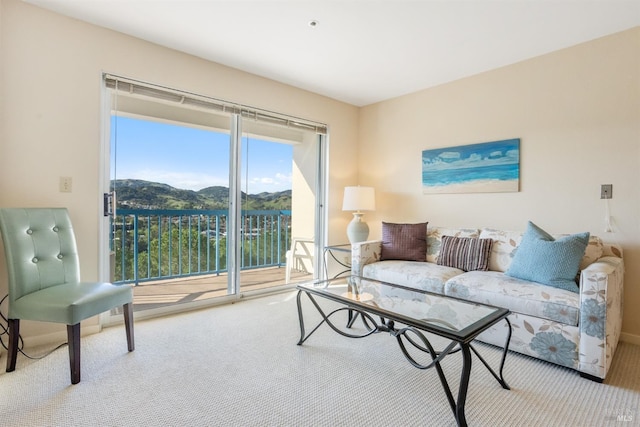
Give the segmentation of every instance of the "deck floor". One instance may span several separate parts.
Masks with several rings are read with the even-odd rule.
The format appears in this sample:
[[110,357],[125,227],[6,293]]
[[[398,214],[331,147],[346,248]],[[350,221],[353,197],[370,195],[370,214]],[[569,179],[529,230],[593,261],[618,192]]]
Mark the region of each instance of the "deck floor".
[[[195,276],[184,278],[145,282],[133,287],[134,293],[134,311],[153,309],[165,306],[219,297],[227,295],[227,273],[218,275],[211,275]],[[240,275],[241,290],[247,291],[281,286],[285,284],[285,268],[274,267],[242,271]],[[291,283],[299,281],[312,279],[312,275],[304,272],[291,271]]]

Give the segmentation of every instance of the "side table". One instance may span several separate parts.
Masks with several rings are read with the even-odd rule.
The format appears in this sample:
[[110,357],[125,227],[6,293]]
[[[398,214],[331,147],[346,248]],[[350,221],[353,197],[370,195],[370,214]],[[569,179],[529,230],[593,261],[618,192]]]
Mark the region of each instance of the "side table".
[[323,252],[325,278],[329,279],[329,260],[333,259],[343,270],[333,276],[332,278],[336,278],[345,273],[350,273],[351,269],[351,244],[341,244],[337,245],[329,245],[324,247]]

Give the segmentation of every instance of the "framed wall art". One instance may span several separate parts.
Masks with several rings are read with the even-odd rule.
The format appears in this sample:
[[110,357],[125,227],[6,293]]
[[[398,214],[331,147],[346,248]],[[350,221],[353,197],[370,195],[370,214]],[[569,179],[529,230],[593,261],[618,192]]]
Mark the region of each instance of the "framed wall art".
[[428,150],[422,151],[422,185],[424,194],[453,193],[499,192],[519,192],[520,158],[520,139],[509,139],[505,140]]

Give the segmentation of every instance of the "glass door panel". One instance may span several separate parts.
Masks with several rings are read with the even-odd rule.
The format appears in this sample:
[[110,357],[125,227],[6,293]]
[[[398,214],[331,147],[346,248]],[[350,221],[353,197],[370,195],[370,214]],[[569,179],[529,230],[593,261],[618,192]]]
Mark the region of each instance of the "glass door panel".
[[152,309],[229,295],[228,276],[227,235],[229,203],[230,132],[181,122],[172,122],[154,117],[129,117],[120,112],[111,117],[111,167],[110,190],[116,193],[116,211],[110,232],[113,282],[132,284],[134,289],[134,309],[138,311]]
[[[241,262],[240,287],[242,292],[277,287],[297,280],[314,278],[316,202],[315,190],[317,175],[316,139],[312,133],[299,132],[294,135],[286,128],[286,134],[278,138],[279,128],[274,126],[266,132],[263,125],[261,135],[244,131],[242,140],[241,193],[242,216],[241,223]],[[243,129],[252,128],[246,119],[243,123]]]
[[220,300],[239,298],[241,293],[258,292],[317,276],[317,246],[321,232],[319,200],[323,199],[320,177],[326,127],[306,124],[269,114],[246,117],[247,111],[218,106],[217,101],[162,88],[106,78],[105,121],[103,189],[117,194],[112,203],[117,209],[102,220],[103,248],[109,255],[110,280],[116,283],[134,285],[134,309],[146,316],[179,310],[183,307],[204,306]]

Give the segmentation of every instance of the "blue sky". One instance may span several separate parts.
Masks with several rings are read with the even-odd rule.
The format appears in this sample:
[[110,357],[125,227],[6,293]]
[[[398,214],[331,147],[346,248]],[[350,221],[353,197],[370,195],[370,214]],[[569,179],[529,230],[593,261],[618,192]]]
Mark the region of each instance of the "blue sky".
[[[197,190],[211,186],[228,186],[229,178],[229,135],[212,131],[117,116],[117,128],[112,117],[112,141],[111,178],[116,173],[118,179],[137,179],[165,183],[177,188]],[[248,190],[249,194],[280,191],[291,189],[292,155],[292,145],[264,141],[249,137],[249,163]],[[245,169],[242,171],[242,191],[246,190]],[[117,149],[112,147],[117,129]],[[243,159],[246,159],[246,149],[243,153]]]

